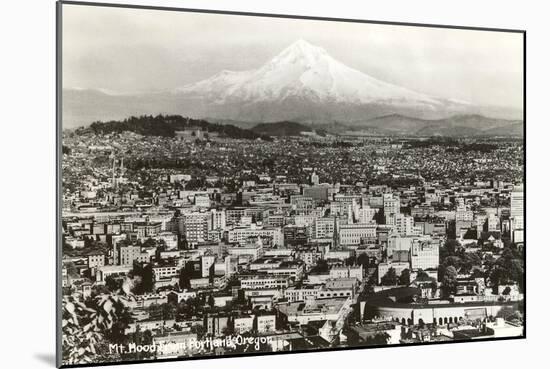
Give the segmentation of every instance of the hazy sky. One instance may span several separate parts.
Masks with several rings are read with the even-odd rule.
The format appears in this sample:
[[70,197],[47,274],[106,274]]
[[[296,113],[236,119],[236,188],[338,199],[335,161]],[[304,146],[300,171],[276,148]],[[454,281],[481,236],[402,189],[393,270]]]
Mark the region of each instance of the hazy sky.
[[145,92],[170,89],[206,78],[224,69],[233,70],[256,69],[299,38],[324,48],[330,55],[347,65],[379,79],[439,97],[461,99],[477,104],[522,108],[523,78],[522,34],[516,33],[477,31],[288,19],[133,9],[63,5],[63,87],[96,88],[123,93]]

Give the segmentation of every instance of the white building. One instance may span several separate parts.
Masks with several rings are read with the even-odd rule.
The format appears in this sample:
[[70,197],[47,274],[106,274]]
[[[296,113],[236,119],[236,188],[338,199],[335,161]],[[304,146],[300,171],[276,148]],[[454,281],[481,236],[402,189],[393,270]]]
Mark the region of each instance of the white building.
[[414,242],[411,249],[411,269],[415,270],[420,269],[426,270],[427,269],[434,269],[438,268],[439,264],[439,243],[421,242]]
[[281,228],[274,228],[260,227],[252,224],[248,227],[236,227],[228,231],[228,243],[234,243],[245,244],[249,238],[254,237],[254,238],[261,237],[270,237],[272,240],[274,246],[284,246],[284,237]]
[[340,245],[342,246],[359,245],[362,240],[368,239],[372,239],[376,238],[376,231],[377,227],[376,224],[363,224],[358,223],[354,224],[349,224],[341,225],[338,230],[339,240]]
[[330,278],[336,279],[349,278],[355,278],[359,280],[363,280],[363,265],[357,266],[350,266],[338,267],[334,267],[330,269],[329,274]]
[[203,242],[207,240],[208,232],[208,227],[210,219],[210,213],[206,212],[190,212],[182,215],[180,219],[180,233],[184,235],[188,243],[192,243]]
[[316,219],[314,225],[314,238],[318,239],[327,238],[331,238],[334,236],[335,226],[335,222],[336,224],[335,218],[331,217],[329,218],[324,218]]
[[212,266],[214,265],[216,260],[216,256],[214,255],[205,255],[201,256],[201,275],[204,279],[204,277],[209,277],[211,273]]
[[394,196],[393,194],[384,194],[383,197],[383,204],[384,214],[386,218],[392,215],[396,215],[400,213],[400,200],[398,196]]
[[287,277],[268,275],[240,275],[241,289],[269,289],[273,288],[280,289],[286,289],[289,285],[289,278]]
[[256,317],[256,330],[260,333],[266,333],[275,331],[276,323],[276,316],[274,315],[259,315],[257,316]]
[[220,210],[212,209],[210,212],[211,218],[209,224],[209,230],[217,230],[219,229],[224,230],[226,227],[226,219],[225,212],[224,210]]
[[245,315],[243,316],[235,317],[234,320],[234,332],[238,334],[240,334],[251,331],[253,329],[254,325],[254,316]]
[[524,197],[523,186],[516,186],[511,194],[510,199],[510,209],[511,229],[514,243],[523,242],[524,218]]

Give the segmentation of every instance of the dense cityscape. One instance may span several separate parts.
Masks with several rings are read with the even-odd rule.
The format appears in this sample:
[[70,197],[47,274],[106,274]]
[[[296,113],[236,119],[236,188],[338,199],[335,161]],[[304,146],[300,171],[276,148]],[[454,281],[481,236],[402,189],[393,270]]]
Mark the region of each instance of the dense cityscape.
[[524,140],[507,136],[467,137],[367,136],[309,132],[291,136],[265,136],[235,137],[200,126],[189,125],[168,135],[142,134],[126,130],[103,132],[85,129],[63,131],[62,190],[63,363],[69,364],[160,359],[456,341],[522,336],[524,332]]

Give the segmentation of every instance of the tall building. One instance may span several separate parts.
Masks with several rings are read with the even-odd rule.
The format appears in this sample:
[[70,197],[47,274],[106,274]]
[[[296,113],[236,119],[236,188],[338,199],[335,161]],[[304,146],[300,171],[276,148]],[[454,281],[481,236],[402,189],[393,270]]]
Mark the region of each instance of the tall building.
[[181,215],[183,216],[180,219],[180,226],[179,228],[180,232],[185,238],[188,243],[194,243],[206,241],[208,237],[208,225],[209,227],[211,213],[207,212],[192,212]]
[[377,209],[372,208],[368,205],[364,205],[364,206],[357,210],[357,219],[359,223],[370,223],[373,219],[376,213],[377,213]]
[[402,236],[419,235],[423,233],[421,227],[415,227],[414,222],[414,217],[399,213],[389,218],[387,223],[390,224],[395,225],[397,232]]
[[314,238],[319,239],[326,238],[330,238],[334,237],[335,230],[335,226],[336,222],[334,216],[329,218],[320,218],[315,220],[314,227]]
[[319,184],[319,177],[314,171],[311,175],[311,184],[315,186]]
[[150,258],[147,253],[141,253],[141,246],[121,246],[119,250],[120,254],[119,260],[120,264],[118,265],[127,266],[133,266],[134,261],[143,262],[148,262]]
[[524,243],[524,198],[523,185],[514,187],[514,188],[511,194],[510,201],[510,226],[512,241],[516,243]]
[[246,243],[249,238],[254,237],[268,237],[271,239],[274,246],[284,246],[284,237],[281,228],[257,227],[254,223],[249,227],[236,227],[228,231],[227,238],[229,243],[238,243],[242,245]]
[[500,221],[499,217],[493,214],[490,214],[487,219],[487,230],[490,232],[496,231],[500,231]]
[[223,210],[218,210],[214,209],[210,210],[210,216],[211,216],[209,224],[209,230],[217,230],[221,229],[222,230],[226,228],[226,220],[225,211]]
[[208,277],[210,277],[213,265],[214,265],[216,260],[216,256],[214,255],[204,255],[202,256],[201,257],[201,275],[203,278]]
[[469,210],[468,209],[464,204],[459,204],[457,207],[455,220],[458,222],[470,222],[474,220],[474,215],[473,211]]
[[513,231],[519,229],[524,229],[524,197],[523,186],[516,186],[511,193],[510,202],[510,217],[512,222],[511,229]]
[[388,219],[393,215],[396,215],[400,213],[400,200],[398,196],[394,196],[393,194],[384,194],[383,197],[383,204],[384,214],[387,220]]

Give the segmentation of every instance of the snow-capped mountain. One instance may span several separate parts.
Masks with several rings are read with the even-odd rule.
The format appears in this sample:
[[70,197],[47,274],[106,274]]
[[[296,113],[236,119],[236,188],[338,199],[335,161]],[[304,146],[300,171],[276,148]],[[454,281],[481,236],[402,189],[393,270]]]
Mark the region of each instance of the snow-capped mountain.
[[222,104],[239,102],[245,104],[266,102],[275,103],[292,98],[301,98],[320,103],[342,103],[359,105],[377,103],[429,108],[434,109],[444,104],[439,100],[411,90],[381,81],[347,66],[333,58],[323,49],[300,39],[258,69],[238,72],[223,71],[205,80],[178,88],[177,93],[198,96],[216,104]]
[[156,114],[175,114],[218,121],[263,122],[291,121],[313,124],[333,123],[337,122],[355,126],[365,126],[368,120],[379,117],[396,115],[422,119],[443,119],[459,114],[479,114],[496,118],[518,119],[522,116],[518,110],[475,106],[465,101],[435,97],[382,81],[350,67],[335,59],[326,50],[299,39],[257,69],[242,71],[222,71],[209,78],[169,91],[153,93],[127,95],[106,93],[99,90],[63,89],[63,111],[65,127],[73,127],[91,123],[96,120],[123,119],[131,115]]

